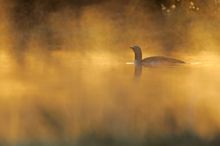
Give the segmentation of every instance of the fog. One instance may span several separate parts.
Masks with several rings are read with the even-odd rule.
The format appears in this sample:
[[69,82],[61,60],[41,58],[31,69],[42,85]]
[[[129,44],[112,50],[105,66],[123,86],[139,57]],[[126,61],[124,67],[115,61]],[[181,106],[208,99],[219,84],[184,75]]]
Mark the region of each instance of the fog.
[[[219,108],[218,104],[220,79],[218,74],[220,70],[219,47],[219,30],[218,1],[181,1],[155,0],[151,1],[135,0],[112,0],[108,1],[100,0],[83,1],[39,0],[0,0],[1,4],[0,9],[0,43],[0,102],[0,143],[14,145],[18,144],[29,145],[35,144],[62,145],[74,144],[79,145],[100,145],[111,144],[142,145],[146,144],[155,145],[166,144],[177,139],[181,140],[181,143],[199,145],[204,144],[214,144],[218,141],[220,126]],[[188,62],[184,65],[175,67],[142,68],[142,75],[137,79],[134,75],[135,65],[130,63],[134,58],[133,53],[128,47],[137,44],[142,47],[144,57],[155,55],[163,55],[178,58]]]

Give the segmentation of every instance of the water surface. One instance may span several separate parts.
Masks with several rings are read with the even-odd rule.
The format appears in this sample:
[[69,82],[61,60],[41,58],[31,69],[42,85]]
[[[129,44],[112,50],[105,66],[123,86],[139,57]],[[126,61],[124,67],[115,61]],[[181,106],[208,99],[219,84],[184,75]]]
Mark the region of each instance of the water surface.
[[220,67],[218,63],[217,55],[207,58],[200,58],[196,60],[189,59],[189,63],[183,66],[171,67],[143,68],[141,76],[137,79],[134,75],[134,65],[125,63],[131,60],[113,57],[113,55],[105,54],[97,56],[89,57],[85,60],[78,55],[73,53],[58,52],[40,59],[37,55],[29,54],[22,64],[17,63],[15,59],[6,52],[2,52],[0,58],[0,76],[1,80],[0,85],[0,114],[1,118],[0,123],[0,140],[2,144],[21,145],[106,145],[157,145],[166,144],[175,145],[179,144],[196,145],[216,144],[219,135],[220,119],[219,97],[220,81],[219,75]]

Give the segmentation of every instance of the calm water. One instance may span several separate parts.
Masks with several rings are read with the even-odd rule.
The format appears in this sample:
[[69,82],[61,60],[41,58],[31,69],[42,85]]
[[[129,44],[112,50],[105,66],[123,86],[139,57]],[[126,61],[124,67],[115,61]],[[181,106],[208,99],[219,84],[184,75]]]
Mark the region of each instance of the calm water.
[[209,58],[202,58],[196,62],[192,62],[183,66],[173,67],[147,68],[143,68],[142,74],[138,79],[134,77],[134,65],[125,63],[130,59],[116,59],[112,56],[107,54],[100,57],[90,57],[85,60],[74,54],[56,54],[51,57],[45,56],[41,56],[29,55],[23,63],[19,64],[6,52],[2,52],[0,58],[0,76],[1,80],[0,85],[0,130],[0,142],[4,145],[83,145],[165,145],[218,145],[218,139],[220,127],[220,108],[219,104],[220,98],[220,81],[219,74],[220,68],[216,55]]

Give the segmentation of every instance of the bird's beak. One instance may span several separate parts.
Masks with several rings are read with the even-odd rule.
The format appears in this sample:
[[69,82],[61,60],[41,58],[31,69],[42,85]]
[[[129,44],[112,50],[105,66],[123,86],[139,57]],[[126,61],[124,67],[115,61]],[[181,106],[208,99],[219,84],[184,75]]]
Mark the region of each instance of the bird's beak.
[[134,49],[133,47],[129,47],[129,48]]

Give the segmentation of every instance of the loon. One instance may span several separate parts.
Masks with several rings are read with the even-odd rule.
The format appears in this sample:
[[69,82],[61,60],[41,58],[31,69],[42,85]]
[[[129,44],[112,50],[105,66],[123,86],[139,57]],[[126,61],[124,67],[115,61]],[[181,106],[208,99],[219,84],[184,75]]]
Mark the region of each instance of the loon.
[[172,67],[172,65],[185,64],[185,62],[181,60],[168,57],[162,56],[155,56],[149,57],[142,59],[142,52],[140,47],[136,45],[131,47],[130,47],[134,52],[135,56],[135,60],[134,62],[136,66],[155,67],[153,66],[169,65],[167,66],[171,65]]

